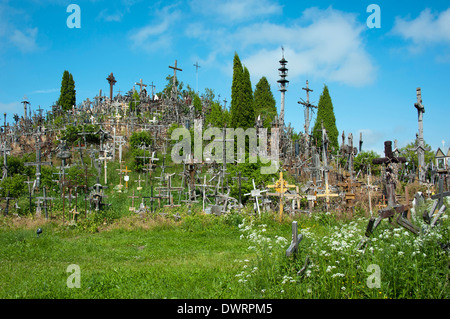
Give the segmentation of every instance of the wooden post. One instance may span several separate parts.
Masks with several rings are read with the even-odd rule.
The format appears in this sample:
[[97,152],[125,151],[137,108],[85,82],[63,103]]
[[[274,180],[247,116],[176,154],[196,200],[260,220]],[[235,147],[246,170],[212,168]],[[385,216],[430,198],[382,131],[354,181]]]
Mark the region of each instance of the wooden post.
[[294,258],[298,251],[298,247],[303,237],[303,235],[302,234],[298,235],[298,228],[297,221],[293,221],[292,224],[292,239],[291,243],[289,247],[286,251],[286,256],[288,257],[292,255],[294,255]]

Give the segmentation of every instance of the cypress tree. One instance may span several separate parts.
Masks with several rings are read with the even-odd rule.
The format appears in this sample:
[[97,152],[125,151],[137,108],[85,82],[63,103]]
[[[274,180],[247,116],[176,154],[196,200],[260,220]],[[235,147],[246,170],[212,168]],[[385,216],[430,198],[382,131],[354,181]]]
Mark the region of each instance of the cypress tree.
[[76,98],[75,83],[73,79],[73,77],[66,69],[63,74],[63,75],[61,83],[60,96],[57,103],[61,106],[63,110],[67,111],[72,109],[72,106],[76,104]]
[[256,86],[254,94],[255,118],[257,118],[260,114],[263,121],[263,127],[269,128],[273,120],[277,114],[276,103],[267,79],[264,75],[259,81]]
[[249,70],[245,66],[243,72],[242,85],[243,88],[242,93],[242,104],[238,107],[239,113],[238,119],[237,126],[243,128],[244,130],[248,128],[253,127],[255,123],[255,114],[254,107],[253,92],[250,77]]
[[333,147],[336,153],[339,149],[338,138],[338,131],[336,125],[336,121],[332,102],[327,85],[324,85],[324,88],[319,100],[318,107],[317,117],[313,129],[313,135],[318,147],[321,148],[322,146],[322,130],[321,125],[322,119],[324,124],[324,128],[327,130],[327,134],[329,139],[329,149],[330,151]]
[[233,75],[231,95],[231,104],[230,108],[231,118],[231,127],[236,128],[239,116],[238,112],[238,108],[242,101],[242,83],[243,71],[241,62],[239,57],[237,53],[235,53],[233,63]]
[[72,107],[72,106],[76,105],[76,96],[75,83],[73,77],[71,73],[69,73],[68,90],[67,95],[68,93],[68,99],[70,106],[71,109]]

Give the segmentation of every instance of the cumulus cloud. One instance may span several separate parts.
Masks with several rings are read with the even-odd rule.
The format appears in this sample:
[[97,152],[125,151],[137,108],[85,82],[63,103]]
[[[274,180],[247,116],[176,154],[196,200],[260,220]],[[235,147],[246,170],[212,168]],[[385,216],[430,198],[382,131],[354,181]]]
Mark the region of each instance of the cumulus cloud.
[[278,75],[279,61],[281,57],[281,46],[285,47],[285,57],[288,61],[289,77],[293,78],[308,74],[312,74],[325,80],[338,82],[353,86],[363,86],[372,83],[376,76],[376,68],[364,45],[363,31],[367,28],[356,20],[356,15],[339,11],[330,7],[324,10],[313,8],[304,10],[299,20],[288,24],[266,22],[250,23],[225,30],[222,26],[217,28],[212,27],[204,28],[198,23],[191,25],[192,29],[185,34],[207,42],[218,54],[236,50],[252,75],[256,77],[266,76],[270,81],[277,81]]
[[440,13],[434,13],[429,9],[424,9],[416,19],[409,20],[399,17],[396,18],[392,33],[402,37],[413,42],[417,45],[434,44],[450,44],[450,8]]

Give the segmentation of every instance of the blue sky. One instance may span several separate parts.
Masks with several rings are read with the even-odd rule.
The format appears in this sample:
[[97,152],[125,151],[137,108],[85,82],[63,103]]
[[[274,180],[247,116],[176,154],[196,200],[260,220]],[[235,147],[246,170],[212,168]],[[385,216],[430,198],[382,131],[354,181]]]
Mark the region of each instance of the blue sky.
[[[232,59],[236,51],[249,70],[253,88],[262,76],[267,76],[279,109],[280,95],[277,85],[281,45],[285,50],[290,84],[286,93],[285,121],[290,122],[297,132],[303,131],[304,119],[303,108],[297,102],[306,95],[302,89],[307,79],[312,90],[311,101],[317,104],[324,85],[328,85],[334,107],[339,135],[353,133],[355,146],[359,139],[359,132],[363,132],[363,149],[376,150],[381,156],[384,141],[397,139],[400,148],[413,141],[417,131],[416,88],[421,86],[424,107],[424,139],[435,150],[445,141],[445,151],[450,145],[449,121],[450,109],[450,5],[448,1],[334,1],[328,0],[302,1],[242,0],[141,1],[137,0],[105,1],[101,0],[77,1],[48,0],[10,1],[0,0],[0,113],[6,112],[10,122],[14,113],[23,116],[22,98],[26,94],[34,111],[39,106],[47,110],[58,97],[63,70],[73,73],[77,92],[77,103],[97,95],[101,88],[106,95],[109,90],[106,78],[112,71],[117,81],[114,90],[127,91],[142,78],[145,84],[154,84],[158,93],[166,84],[166,76],[174,72],[167,67],[176,61],[183,71],[178,73],[178,79],[196,89],[196,69],[194,65],[198,60],[198,89],[211,88],[222,99],[231,100]],[[70,3],[78,4],[81,10],[81,28],[68,28],[66,22],[71,12],[65,12]],[[381,27],[370,29],[367,25],[367,7],[373,3],[380,7]]]

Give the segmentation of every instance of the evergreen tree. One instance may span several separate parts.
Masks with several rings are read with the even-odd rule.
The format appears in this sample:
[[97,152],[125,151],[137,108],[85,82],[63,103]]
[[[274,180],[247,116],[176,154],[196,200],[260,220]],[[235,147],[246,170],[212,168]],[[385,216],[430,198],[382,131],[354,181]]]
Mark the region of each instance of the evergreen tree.
[[231,98],[232,98],[230,111],[231,113],[231,127],[236,128],[241,128],[246,129],[254,126],[255,116],[253,96],[253,92],[249,72],[247,68],[242,66],[239,56],[235,53],[233,64],[233,76]]
[[336,121],[332,101],[329,92],[328,87],[324,84],[324,88],[319,100],[317,116],[313,129],[313,135],[318,147],[321,148],[322,146],[322,130],[321,123],[323,119],[324,127],[327,131],[329,141],[329,151],[333,148],[336,153],[339,149],[338,138],[338,131],[336,125]]
[[253,96],[253,92],[249,72],[247,68],[248,67],[244,67],[243,76],[243,103],[240,107],[238,126],[236,126],[245,129],[252,127],[254,127],[255,121],[255,113]]
[[63,75],[61,83],[60,96],[57,103],[61,106],[63,110],[67,111],[72,109],[72,106],[76,104],[76,98],[75,83],[73,79],[73,77],[66,69],[63,74]]
[[242,85],[243,71],[241,62],[239,57],[237,53],[235,53],[233,63],[233,75],[231,95],[231,104],[230,108],[231,118],[231,127],[236,128],[239,116],[238,108],[242,103]]
[[68,90],[67,95],[68,93],[68,99],[70,103],[71,107],[75,105],[76,105],[76,96],[75,83],[73,77],[74,76],[70,73],[69,72]]
[[263,127],[269,128],[273,120],[277,114],[276,103],[269,84],[267,79],[264,75],[259,81],[256,86],[254,94],[255,115],[255,119],[260,115],[263,122]]

